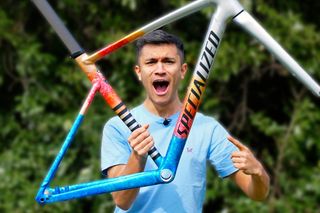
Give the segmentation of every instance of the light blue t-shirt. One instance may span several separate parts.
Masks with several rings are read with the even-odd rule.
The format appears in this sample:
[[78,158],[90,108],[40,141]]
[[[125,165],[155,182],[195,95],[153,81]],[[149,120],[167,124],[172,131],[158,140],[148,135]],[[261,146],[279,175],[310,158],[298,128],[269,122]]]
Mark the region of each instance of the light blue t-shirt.
[[[213,118],[197,113],[178,166],[175,178],[171,183],[142,187],[134,203],[128,211],[124,211],[117,207],[114,212],[134,212],[159,213],[168,212],[183,213],[202,212],[202,208],[204,200],[206,188],[206,172],[207,160],[213,165],[220,177],[223,178],[237,171],[231,160],[231,153],[238,149],[227,139],[228,132]],[[101,152],[101,170],[104,172],[112,166],[119,164],[126,164],[131,152],[131,148],[127,140],[131,132],[118,117],[114,117],[106,123],[103,133]],[[154,140],[156,147],[163,157],[165,155],[176,123],[179,116],[179,112],[170,117],[171,121],[166,127],[163,123],[164,119],[151,113],[141,104],[130,112],[141,125],[146,124],[150,124],[149,131]],[[158,169],[150,157],[148,157],[145,169],[146,171]]]

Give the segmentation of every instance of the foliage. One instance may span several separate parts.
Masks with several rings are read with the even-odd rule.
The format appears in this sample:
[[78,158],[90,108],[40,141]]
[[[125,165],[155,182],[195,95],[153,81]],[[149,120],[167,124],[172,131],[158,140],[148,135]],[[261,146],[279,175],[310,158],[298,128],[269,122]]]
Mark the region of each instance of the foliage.
[[[320,129],[320,102],[295,79],[255,40],[231,23],[227,29],[217,57],[201,107],[201,111],[214,116],[222,122],[229,131],[251,147],[270,173],[272,183],[270,195],[265,202],[256,202],[246,198],[234,184],[228,180],[219,180],[212,168],[208,172],[208,185],[204,212],[316,212],[320,207],[320,140],[318,136]],[[67,51],[49,26],[30,1],[18,1],[2,0],[0,4],[0,95],[2,102],[0,109],[0,142],[0,212],[112,212],[113,204],[109,194],[43,206],[39,206],[34,200],[35,194],[74,119],[85,96],[90,87],[90,83],[68,55]],[[184,0],[156,1],[138,0],[86,1],[64,0],[50,2],[83,47],[90,52],[118,39],[137,28],[163,14],[188,2]],[[320,51],[319,15],[320,3],[310,0],[306,1],[242,0],[243,4],[266,28],[316,79],[320,79],[319,63]],[[94,101],[76,138],[65,158],[54,181],[53,185],[60,185],[83,182],[102,178],[99,171],[101,132],[104,122],[114,114],[105,104],[101,97],[97,96]],[[122,98],[130,107],[140,102],[144,96],[132,71],[135,58],[133,45],[129,45],[98,63],[99,67]],[[186,45],[187,61],[191,70],[196,62],[199,49],[212,9],[206,9],[201,12],[166,26],[166,29],[181,36]],[[182,97],[188,83],[184,81],[181,90]]]

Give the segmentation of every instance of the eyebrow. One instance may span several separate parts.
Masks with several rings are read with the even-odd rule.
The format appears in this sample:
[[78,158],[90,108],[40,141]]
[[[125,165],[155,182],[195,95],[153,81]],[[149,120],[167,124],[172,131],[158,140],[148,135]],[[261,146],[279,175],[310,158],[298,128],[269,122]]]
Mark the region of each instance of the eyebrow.
[[[163,61],[172,60],[176,60],[176,58],[172,57],[163,57],[165,58],[160,58],[160,60]],[[147,58],[143,61],[158,61],[159,59],[159,58],[151,57],[149,58]]]

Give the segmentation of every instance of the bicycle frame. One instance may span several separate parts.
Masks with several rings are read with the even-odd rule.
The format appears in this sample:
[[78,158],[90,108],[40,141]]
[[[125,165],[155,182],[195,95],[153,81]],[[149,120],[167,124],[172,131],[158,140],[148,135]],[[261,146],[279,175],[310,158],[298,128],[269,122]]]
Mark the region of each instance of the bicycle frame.
[[[40,187],[36,197],[36,201],[41,204],[50,203],[110,192],[159,184],[169,183],[174,179],[182,152],[192,126],[193,121],[198,110],[216,54],[228,21],[231,19],[242,28],[246,30],[250,35],[258,39],[288,70],[310,90],[317,96],[320,97],[320,87],[276,41],[271,37],[249,13],[244,10],[240,3],[236,0],[198,0],[188,4],[148,24],[115,42],[88,56],[81,48],[46,1],[42,0],[32,0],[56,31],[71,53],[71,54],[93,85],[55,160],[49,170]],[[130,175],[67,186],[52,188],[49,187],[50,183],[54,176],[82,121],[89,106],[97,92],[101,93],[107,103],[130,129],[132,132],[140,126],[116,93],[109,84],[106,79],[97,68],[95,64],[96,61],[149,32],[200,10],[209,6],[214,6],[216,9],[212,16],[193,74],[191,81],[183,103],[183,107],[174,130],[167,153],[162,157],[154,146],[149,152],[150,157],[154,160],[158,168],[157,170],[137,173]]]

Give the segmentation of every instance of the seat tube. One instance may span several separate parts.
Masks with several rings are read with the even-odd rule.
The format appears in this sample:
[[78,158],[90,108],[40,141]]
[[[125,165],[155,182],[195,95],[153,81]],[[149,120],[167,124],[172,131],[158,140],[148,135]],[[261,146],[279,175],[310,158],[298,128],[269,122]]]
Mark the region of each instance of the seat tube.
[[176,124],[170,144],[163,165],[160,169],[167,169],[171,171],[174,177],[180,159],[187,139],[200,104],[209,76],[216,54],[218,48],[225,28],[225,22],[221,19],[220,14],[222,14],[218,9],[213,15],[210,22],[199,56],[197,63],[195,68],[183,103],[183,107]]

